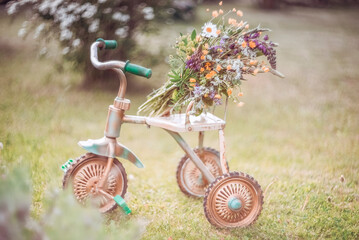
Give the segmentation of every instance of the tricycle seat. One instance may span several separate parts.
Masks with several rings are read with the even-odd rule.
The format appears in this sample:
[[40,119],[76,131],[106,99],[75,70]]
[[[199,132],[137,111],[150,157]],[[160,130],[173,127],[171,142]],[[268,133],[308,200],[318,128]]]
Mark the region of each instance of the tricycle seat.
[[146,117],[146,123],[150,126],[154,126],[166,129],[171,131],[178,132],[202,131],[215,130],[223,129],[225,126],[225,121],[221,119],[210,113],[203,113],[198,116],[189,115],[189,122],[186,123],[186,114],[182,114],[172,114],[168,116],[158,117]]

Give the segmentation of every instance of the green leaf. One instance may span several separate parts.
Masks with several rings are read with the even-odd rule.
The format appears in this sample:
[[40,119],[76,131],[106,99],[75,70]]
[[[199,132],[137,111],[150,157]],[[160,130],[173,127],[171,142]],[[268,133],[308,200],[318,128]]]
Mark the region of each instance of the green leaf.
[[188,43],[187,38],[184,38],[183,41],[186,46]]
[[195,40],[196,36],[196,30],[195,29],[192,31],[191,38],[192,41]]

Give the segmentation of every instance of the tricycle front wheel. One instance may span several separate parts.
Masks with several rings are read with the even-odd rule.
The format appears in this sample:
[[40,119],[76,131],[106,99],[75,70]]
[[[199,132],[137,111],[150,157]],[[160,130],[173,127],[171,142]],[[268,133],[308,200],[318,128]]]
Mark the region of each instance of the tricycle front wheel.
[[204,208],[205,216],[212,225],[222,228],[228,228],[245,227],[254,223],[257,219],[261,212],[263,203],[263,194],[260,186],[256,180],[247,174],[239,172],[230,172],[219,177],[212,183],[211,183],[207,189],[204,200]]
[[[91,153],[88,153],[76,159],[76,160],[66,172],[63,178],[63,188],[71,187],[74,195],[81,204],[85,204],[89,201],[97,206],[101,213],[109,212],[117,207],[117,205],[115,201],[107,196],[96,190],[101,178],[103,175],[107,164],[108,158],[103,156],[96,155]],[[119,195],[124,198],[127,188],[127,175],[125,170],[121,163],[116,158],[114,161],[107,180],[102,190],[114,197],[114,196]]]

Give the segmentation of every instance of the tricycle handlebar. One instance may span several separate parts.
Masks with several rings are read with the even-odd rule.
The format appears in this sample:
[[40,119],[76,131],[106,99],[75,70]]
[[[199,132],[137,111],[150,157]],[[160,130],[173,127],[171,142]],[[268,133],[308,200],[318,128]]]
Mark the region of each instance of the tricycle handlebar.
[[120,68],[121,69],[125,72],[129,72],[133,74],[149,78],[151,77],[152,73],[151,69],[146,68],[138,65],[133,64],[128,61],[124,62],[122,61],[114,61],[100,62],[98,59],[98,54],[97,50],[100,49],[114,49],[118,46],[116,40],[104,40],[100,38],[95,41],[91,46],[91,61],[94,67],[100,70],[116,69]]

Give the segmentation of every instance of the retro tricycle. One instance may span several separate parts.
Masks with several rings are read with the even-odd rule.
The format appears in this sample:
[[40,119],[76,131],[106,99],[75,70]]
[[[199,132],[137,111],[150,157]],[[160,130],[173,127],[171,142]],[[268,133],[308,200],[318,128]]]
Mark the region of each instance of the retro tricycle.
[[[168,132],[185,152],[185,156],[180,160],[177,170],[177,180],[180,190],[185,194],[192,197],[204,197],[204,213],[209,222],[215,226],[225,228],[244,227],[254,223],[260,214],[263,203],[263,194],[260,186],[255,179],[247,174],[239,172],[230,172],[225,157],[225,142],[224,133],[225,121],[209,113],[203,113],[199,116],[190,115],[193,102],[188,105],[186,113],[178,114],[170,114],[154,117],[124,115],[130,107],[130,100],[125,98],[127,82],[124,72],[127,72],[150,78],[152,73],[150,69],[135,65],[129,62],[115,61],[99,62],[98,57],[98,49],[116,49],[117,43],[113,40],[107,40],[99,39],[91,45],[91,61],[94,67],[100,70],[111,69],[117,73],[120,83],[119,92],[113,104],[109,106],[107,121],[103,138],[95,140],[80,141],[79,145],[89,152],[74,160],[70,160],[61,167],[64,171],[63,186],[72,188],[73,194],[80,203],[84,203],[88,200],[93,201],[102,213],[108,212],[120,205],[127,214],[131,212],[124,199],[127,188],[127,177],[124,167],[116,157],[129,160],[139,168],[144,167],[139,158],[129,149],[117,140],[122,123],[144,124],[162,128]],[[219,136],[219,151],[203,146],[204,132],[210,130],[218,130]],[[192,149],[181,137],[180,132],[198,132],[198,148]]]

